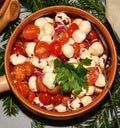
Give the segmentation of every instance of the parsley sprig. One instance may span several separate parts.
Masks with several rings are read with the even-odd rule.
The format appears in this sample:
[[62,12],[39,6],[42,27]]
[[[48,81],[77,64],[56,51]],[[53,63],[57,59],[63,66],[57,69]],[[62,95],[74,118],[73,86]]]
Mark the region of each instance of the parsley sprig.
[[54,69],[55,73],[57,73],[56,77],[54,81],[54,84],[58,84],[57,83],[61,85],[60,87],[60,91],[63,93],[68,93],[72,91],[73,91],[75,95],[78,95],[82,90],[82,88],[86,89],[88,88],[87,84],[87,80],[86,75],[89,71],[83,66],[83,64],[88,65],[91,63],[91,60],[87,58],[85,59],[84,59],[79,63],[77,67],[73,67],[75,66],[71,63],[65,62],[63,62],[59,59],[55,59],[54,61],[55,71]]

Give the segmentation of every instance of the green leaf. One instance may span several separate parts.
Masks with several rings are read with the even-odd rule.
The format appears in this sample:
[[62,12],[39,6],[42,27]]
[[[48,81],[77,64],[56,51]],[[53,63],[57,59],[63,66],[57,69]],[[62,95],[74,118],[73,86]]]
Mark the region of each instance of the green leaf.
[[93,59],[86,58],[84,59],[83,60],[82,58],[81,63],[85,65],[90,65],[92,60]]

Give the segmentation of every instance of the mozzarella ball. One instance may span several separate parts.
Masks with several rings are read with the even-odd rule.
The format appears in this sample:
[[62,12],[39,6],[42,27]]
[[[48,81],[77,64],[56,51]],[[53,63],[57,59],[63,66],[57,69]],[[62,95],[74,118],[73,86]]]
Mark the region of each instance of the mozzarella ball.
[[54,60],[57,58],[55,57],[50,55],[47,59],[46,57],[47,64],[51,67],[54,67]]
[[52,18],[48,17],[44,17],[47,21],[49,23],[53,24],[54,22],[54,20]]
[[70,17],[66,16],[68,15],[63,12],[57,12],[57,13],[55,17],[55,21],[60,22],[66,25],[70,23],[71,23],[71,21]]
[[36,81],[36,76],[31,76],[29,79],[28,83],[29,89],[33,91],[33,92],[37,92]]
[[42,69],[46,66],[47,66],[47,62],[46,59],[39,59],[35,56],[34,56],[31,61],[34,66],[39,68]]
[[44,41],[48,43],[49,45],[52,41],[51,35],[44,35],[42,36],[41,36],[39,40],[42,41]]
[[53,82],[54,82],[55,78],[56,75],[53,73],[47,72],[49,73],[45,73],[45,74],[42,81],[43,81],[43,82],[46,86],[48,89],[54,89],[55,85]]
[[86,106],[92,102],[92,98],[89,96],[83,96],[85,97],[81,98],[81,103],[84,105],[82,106]]
[[71,45],[67,43],[63,45],[62,49],[63,53],[67,58],[71,58],[72,57],[74,53],[74,49],[72,45],[71,47]]
[[100,66],[103,70],[104,68],[105,62],[107,57],[104,53],[100,58]]
[[65,106],[61,104],[60,104],[56,106],[55,105],[55,109],[59,112],[66,112],[67,111],[66,106]]
[[43,105],[43,104],[44,103],[40,102],[39,97],[35,97],[33,101],[33,103],[40,107],[44,106]]
[[36,43],[32,42],[30,42],[26,44],[25,50],[28,56],[31,57],[34,55],[34,50]]
[[43,27],[42,26],[42,30],[45,35],[49,35],[52,36],[53,35],[55,31],[53,25],[49,23],[45,23]]
[[91,58],[90,52],[86,49],[83,49],[80,56],[81,59],[90,58]]
[[101,93],[103,89],[95,86],[95,93]]
[[73,23],[76,23],[79,27],[80,24],[83,20],[84,19],[78,18],[77,18],[73,20]]
[[10,57],[10,62],[14,65],[23,64],[26,60],[27,58],[25,56],[18,54],[12,54]]
[[76,110],[80,108],[80,100],[81,99],[77,98],[72,101],[73,102],[68,101],[68,106],[70,110]]
[[52,73],[54,69],[54,67],[49,66],[45,66],[42,71],[44,73],[49,73],[47,72]]
[[95,86],[100,87],[104,87],[106,85],[105,76],[104,75],[100,73],[96,82],[95,81]]
[[42,28],[46,22],[47,23],[49,22],[43,17],[40,18],[36,19],[34,23],[34,24],[40,28]]
[[87,90],[83,88],[82,89],[82,90],[77,96],[80,98],[86,95]]
[[79,28],[80,30],[85,32],[87,35],[89,33],[91,29],[91,25],[89,21],[84,20],[80,23]]
[[40,33],[37,38],[40,42],[41,37],[43,37],[45,35],[43,30],[41,29]]
[[86,95],[93,95],[95,90],[95,87],[93,86],[88,86],[88,89]]
[[100,63],[100,58],[97,56],[92,56],[91,58],[96,64],[97,65],[101,64]]
[[71,38],[70,37],[67,43],[72,45],[73,44],[76,42]]
[[92,55],[97,56],[99,56],[103,54],[104,53],[104,49],[101,43],[99,42],[95,42],[89,47],[89,51]]
[[54,106],[51,104],[49,105],[44,105],[44,108],[48,110],[53,110]]
[[86,33],[85,32],[80,30],[80,29],[76,30],[75,30],[72,35],[73,40],[78,43],[80,43],[85,40],[86,37]]

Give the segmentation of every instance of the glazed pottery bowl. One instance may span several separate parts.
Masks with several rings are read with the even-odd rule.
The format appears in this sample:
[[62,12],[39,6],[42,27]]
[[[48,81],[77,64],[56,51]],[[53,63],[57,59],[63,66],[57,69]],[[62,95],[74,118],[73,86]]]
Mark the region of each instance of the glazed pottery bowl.
[[[58,119],[58,120],[75,118],[75,117],[84,115],[85,114],[91,110],[93,110],[104,98],[108,92],[108,88],[109,87],[105,86],[102,92],[97,96],[95,100],[94,100],[88,105],[79,109],[74,111],[64,112],[56,112],[45,110],[41,108],[36,107],[36,106],[29,103],[27,99],[26,99],[17,91],[12,78],[11,76],[10,65],[10,55],[16,38],[27,24],[31,22],[40,17],[46,16],[50,16],[55,15],[56,12],[61,12],[61,11],[66,13],[71,17],[75,18],[76,17],[81,17],[88,20],[99,30],[103,37],[109,49],[109,53],[111,60],[111,65],[108,74],[108,86],[111,88],[112,85],[115,77],[116,71],[117,61],[116,52],[115,48],[114,43],[109,33],[102,23],[92,15],[87,12],[80,9],[68,6],[52,6],[54,7],[50,7],[42,9],[36,12],[35,12],[23,20],[17,27],[12,34],[8,42],[5,53],[5,75],[1,77],[1,84],[2,86],[0,87],[2,91],[11,90],[14,94],[20,101],[24,105],[30,110],[38,115],[43,116],[47,118],[54,119]],[[10,86],[5,87],[7,84],[7,80],[9,85]]]

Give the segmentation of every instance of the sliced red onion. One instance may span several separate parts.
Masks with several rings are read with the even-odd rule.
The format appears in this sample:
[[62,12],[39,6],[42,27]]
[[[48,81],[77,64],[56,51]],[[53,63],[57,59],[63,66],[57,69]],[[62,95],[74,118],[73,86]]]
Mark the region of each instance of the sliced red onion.
[[56,30],[61,29],[65,29],[66,31],[66,27],[63,23],[56,21],[54,25],[54,29]]
[[36,75],[41,77],[41,79],[44,75],[44,72],[43,74],[41,70],[34,70],[33,73],[33,75]]

